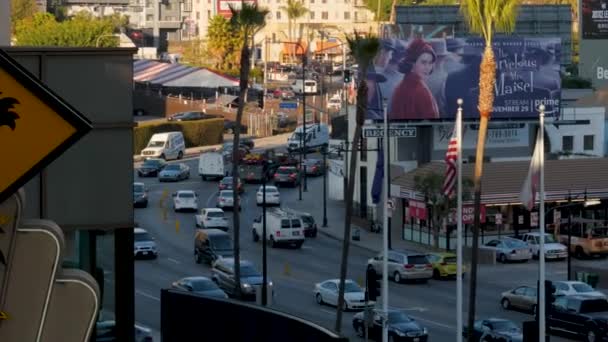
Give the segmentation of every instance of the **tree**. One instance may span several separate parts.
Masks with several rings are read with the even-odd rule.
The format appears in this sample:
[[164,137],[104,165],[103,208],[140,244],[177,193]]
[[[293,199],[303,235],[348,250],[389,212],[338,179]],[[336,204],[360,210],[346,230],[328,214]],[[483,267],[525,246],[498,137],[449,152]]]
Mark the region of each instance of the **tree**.
[[118,39],[113,35],[118,28],[114,17],[95,18],[89,12],[80,12],[70,19],[59,23],[51,13],[36,13],[33,17],[20,20],[16,23],[15,32],[16,44],[23,46],[51,46],[74,47],[114,47],[118,46]]
[[230,24],[234,31],[239,33],[242,40],[240,55],[240,74],[238,104],[234,132],[232,160],[233,191],[233,197],[235,209],[233,212],[234,254],[235,263],[234,267],[235,275],[235,287],[237,296],[241,295],[240,269],[240,216],[239,212],[236,208],[240,208],[239,197],[237,189],[238,188],[240,152],[239,148],[240,142],[241,123],[245,106],[245,97],[247,92],[249,80],[251,47],[249,45],[251,38],[255,33],[266,25],[265,19],[269,10],[259,8],[257,2],[251,4],[243,2],[240,10],[236,10],[234,7],[230,6],[231,15]]
[[[444,175],[432,172],[421,175],[414,176],[414,182],[415,190],[423,194],[426,199],[426,203],[430,205],[431,213],[430,219],[433,231],[432,233],[434,238],[434,247],[439,248],[439,234],[443,219],[447,217],[452,209],[456,208],[456,197],[448,198],[443,194],[443,184],[445,179]],[[463,199],[466,199],[470,197],[470,189],[472,186],[472,181],[469,179],[463,179]]]
[[339,288],[335,329],[337,332],[341,332],[342,318],[342,312],[344,305],[345,282],[347,271],[347,265],[350,244],[351,226],[353,211],[353,201],[356,169],[360,143],[361,145],[362,128],[367,110],[367,94],[368,90],[367,86],[366,77],[368,70],[380,48],[380,41],[378,37],[371,35],[364,36],[355,31],[353,35],[346,38],[350,53],[353,58],[359,66],[358,82],[356,99],[357,99],[355,126],[354,134],[351,147],[352,155],[350,156],[349,175],[346,197],[346,205],[344,225],[344,232],[341,261]]
[[235,69],[240,62],[240,53],[243,42],[242,32],[233,27],[228,19],[220,15],[216,15],[210,19],[207,36],[207,48],[213,63],[213,68],[223,71]]
[[480,112],[480,122],[476,150],[476,157],[474,173],[474,222],[470,282],[468,322],[468,336],[472,341],[474,328],[476,297],[478,254],[478,242],[480,225],[481,181],[488,123],[493,108],[496,71],[496,62],[492,46],[494,32],[512,33],[515,28],[516,19],[520,0],[463,0],[461,4],[461,11],[471,32],[481,35],[485,43],[480,70],[478,108]]
[[11,0],[11,21],[14,31],[15,23],[24,19],[32,18],[38,11],[36,0]]
[[[293,42],[293,29],[295,25],[296,20],[308,13],[309,11],[301,1],[297,0],[287,0],[287,6],[281,6],[279,9],[287,13],[288,19],[288,33],[290,41]],[[292,58],[295,59],[295,48],[293,53]],[[300,40],[302,33],[300,29]]]

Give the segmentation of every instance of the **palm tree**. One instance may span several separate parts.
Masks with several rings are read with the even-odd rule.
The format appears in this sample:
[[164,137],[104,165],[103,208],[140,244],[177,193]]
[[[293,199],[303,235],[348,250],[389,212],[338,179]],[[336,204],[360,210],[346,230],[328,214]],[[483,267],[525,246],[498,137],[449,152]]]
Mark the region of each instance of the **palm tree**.
[[345,281],[347,272],[347,263],[350,243],[351,227],[351,221],[353,212],[353,200],[357,160],[362,132],[362,128],[367,110],[367,89],[366,77],[373,60],[379,51],[380,47],[380,41],[378,37],[370,35],[366,36],[361,35],[355,31],[353,37],[346,37],[347,42],[351,55],[358,64],[359,68],[357,92],[357,101],[355,127],[354,135],[351,148],[352,154],[350,158],[348,186],[347,185],[343,244],[341,261],[339,290],[337,308],[337,313],[335,325],[335,330],[340,333],[342,322],[342,312],[344,304]]
[[[293,32],[296,20],[300,18],[310,11],[304,5],[303,1],[297,0],[288,0],[286,6],[281,6],[279,9],[287,13],[288,19],[288,30],[289,40],[293,43],[293,36],[294,36]],[[294,51],[291,58],[295,59],[295,49],[291,51]]]
[[234,264],[236,296],[240,296],[241,291],[240,272],[240,216],[239,214],[240,204],[238,200],[238,186],[239,172],[240,152],[239,148],[240,140],[241,123],[245,106],[245,97],[248,89],[250,66],[250,56],[251,52],[248,43],[252,41],[251,37],[260,29],[266,25],[265,18],[269,11],[258,7],[257,2],[252,4],[243,2],[240,10],[236,10],[231,6],[230,8],[232,16],[230,22],[235,31],[240,33],[243,40],[241,49],[240,64],[240,75],[238,105],[234,133],[232,159],[233,193],[233,201],[234,205],[233,216],[234,252],[235,266]]
[[520,0],[464,0],[461,4],[461,11],[471,31],[481,35],[485,44],[480,69],[478,108],[480,112],[480,124],[476,149],[476,157],[474,173],[474,220],[472,254],[471,262],[468,323],[468,337],[472,339],[475,314],[478,256],[478,242],[480,223],[481,180],[483,168],[484,153],[488,123],[493,108],[496,71],[496,61],[492,47],[494,32],[510,33],[514,31]]

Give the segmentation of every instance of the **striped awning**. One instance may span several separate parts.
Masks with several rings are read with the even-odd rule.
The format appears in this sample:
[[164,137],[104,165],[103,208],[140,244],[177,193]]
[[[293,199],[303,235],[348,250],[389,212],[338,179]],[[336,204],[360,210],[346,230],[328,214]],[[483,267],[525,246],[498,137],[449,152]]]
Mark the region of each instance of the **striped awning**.
[[208,87],[212,88],[221,87],[229,87],[238,86],[238,80],[234,78],[204,68],[194,67],[176,63],[166,63],[153,60],[136,60],[133,65],[134,71],[134,81],[139,82],[170,87]]

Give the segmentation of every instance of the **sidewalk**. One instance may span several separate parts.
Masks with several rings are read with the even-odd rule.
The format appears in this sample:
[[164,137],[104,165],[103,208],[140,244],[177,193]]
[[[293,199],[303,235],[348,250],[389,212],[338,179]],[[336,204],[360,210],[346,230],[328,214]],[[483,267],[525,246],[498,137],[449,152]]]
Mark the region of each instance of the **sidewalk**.
[[[293,133],[286,133],[268,137],[258,138],[254,139],[255,145],[253,151],[257,151],[260,149],[274,148],[286,145],[287,139]],[[187,148],[185,151],[184,158],[188,158],[190,157],[197,156],[204,152],[220,149],[222,147],[222,143],[217,145],[213,145],[196,147]],[[139,162],[143,161],[143,157],[139,155],[133,155],[134,162]]]

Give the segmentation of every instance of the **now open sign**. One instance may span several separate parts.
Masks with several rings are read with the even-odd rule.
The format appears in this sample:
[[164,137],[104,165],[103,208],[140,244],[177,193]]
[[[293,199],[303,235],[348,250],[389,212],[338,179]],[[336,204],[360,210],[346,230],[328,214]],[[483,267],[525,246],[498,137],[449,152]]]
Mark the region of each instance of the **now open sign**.
[[[463,224],[473,224],[474,222],[474,206],[472,205],[463,205],[462,212],[462,218]],[[486,215],[486,209],[485,205],[482,204],[480,208],[480,221],[481,223],[485,223]]]

